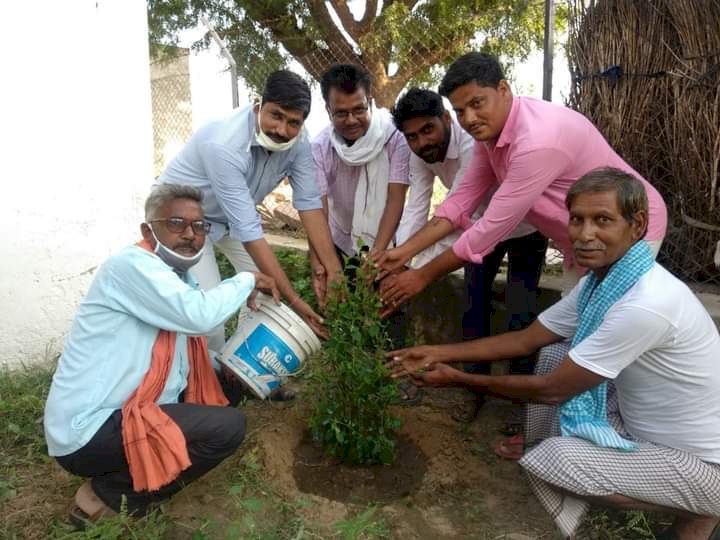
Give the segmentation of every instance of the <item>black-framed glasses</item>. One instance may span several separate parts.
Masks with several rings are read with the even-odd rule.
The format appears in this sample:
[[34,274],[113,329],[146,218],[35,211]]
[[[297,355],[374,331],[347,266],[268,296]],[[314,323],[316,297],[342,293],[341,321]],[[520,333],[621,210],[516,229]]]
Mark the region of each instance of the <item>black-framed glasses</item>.
[[210,231],[211,224],[205,220],[188,220],[178,217],[170,217],[168,218],[163,218],[150,220],[150,223],[157,222],[164,222],[168,231],[175,233],[183,233],[189,225],[195,234],[204,235]]
[[343,110],[339,111],[331,111],[330,114],[333,119],[338,120],[345,120],[351,115],[356,118],[363,117],[368,114],[369,106],[364,104],[364,106],[356,107],[348,111]]

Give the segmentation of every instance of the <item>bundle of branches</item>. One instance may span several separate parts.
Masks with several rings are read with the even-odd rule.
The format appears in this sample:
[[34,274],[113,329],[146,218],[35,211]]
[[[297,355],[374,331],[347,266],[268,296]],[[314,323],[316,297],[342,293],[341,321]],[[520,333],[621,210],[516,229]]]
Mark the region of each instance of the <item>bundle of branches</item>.
[[659,189],[667,199],[671,196],[668,174],[669,168],[661,135],[665,122],[666,95],[669,91],[669,78],[665,74],[673,65],[674,60],[671,51],[662,44],[674,42],[676,38],[660,0],[641,2],[633,0],[611,0],[588,3],[584,0],[575,0],[572,5],[568,43],[568,55],[573,81],[570,97],[570,106],[588,116],[602,132],[619,155]]
[[669,229],[659,260],[685,281],[720,283],[720,270],[712,263],[720,233],[720,199],[718,195],[718,162],[720,154],[720,27],[716,23],[720,16],[720,0],[651,0],[644,2],[629,0],[574,0],[570,8],[568,53],[573,77],[570,105],[592,119],[617,152],[641,174],[658,188],[667,202],[670,215]]
[[671,84],[673,106],[666,118],[666,141],[676,196],[674,237],[670,239],[670,248],[675,248],[677,260],[682,261],[684,278],[696,281],[717,281],[718,271],[713,260],[720,237],[720,187],[718,183],[720,172],[720,23],[720,0],[665,0],[672,23],[679,38],[679,47],[674,51],[675,57]]

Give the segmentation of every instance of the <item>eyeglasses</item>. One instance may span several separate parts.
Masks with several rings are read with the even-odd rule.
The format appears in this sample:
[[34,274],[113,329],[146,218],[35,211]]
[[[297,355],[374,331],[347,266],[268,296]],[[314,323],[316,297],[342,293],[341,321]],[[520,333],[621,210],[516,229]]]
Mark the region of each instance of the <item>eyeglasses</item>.
[[178,217],[169,217],[171,218],[156,219],[150,220],[150,223],[157,222],[164,222],[168,231],[175,233],[183,233],[189,225],[195,234],[204,235],[210,231],[210,223],[205,220],[195,220],[191,221]]
[[368,113],[369,108],[366,104],[366,106],[356,107],[349,111],[342,111],[330,112],[331,117],[336,120],[345,120],[351,115],[356,118],[363,117]]

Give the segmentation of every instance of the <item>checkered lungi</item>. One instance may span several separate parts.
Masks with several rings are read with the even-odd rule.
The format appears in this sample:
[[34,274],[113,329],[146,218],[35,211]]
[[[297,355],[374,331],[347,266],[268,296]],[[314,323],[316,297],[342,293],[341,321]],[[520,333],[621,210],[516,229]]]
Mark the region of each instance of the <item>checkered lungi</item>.
[[[616,449],[600,447],[589,441],[574,437],[560,437],[558,407],[539,404],[528,404],[527,409],[525,442],[527,446],[537,445],[526,453],[520,461],[521,466],[525,469],[534,492],[566,537],[571,537],[576,531],[590,503],[569,495],[566,491],[581,496],[606,496],[616,494],[665,507],[682,509],[698,515],[720,516],[720,465],[703,461],[688,453],[637,439],[626,432],[619,411],[617,395],[613,384],[609,382],[607,401],[609,423],[624,437],[638,441],[641,447],[633,452],[624,452]],[[536,374],[549,373],[558,366],[570,348],[569,341],[542,348],[537,363]]]

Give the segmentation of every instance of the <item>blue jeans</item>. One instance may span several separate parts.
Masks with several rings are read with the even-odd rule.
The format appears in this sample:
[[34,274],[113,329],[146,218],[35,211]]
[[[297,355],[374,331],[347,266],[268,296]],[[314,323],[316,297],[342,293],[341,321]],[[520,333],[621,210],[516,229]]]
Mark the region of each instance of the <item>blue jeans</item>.
[[[548,240],[538,232],[518,238],[509,239],[499,243],[493,251],[484,257],[482,264],[466,263],[464,270],[464,279],[468,305],[463,317],[463,339],[468,340],[486,337],[491,334],[492,298],[492,286],[504,256],[508,255],[507,283],[505,293],[505,299],[509,317],[508,330],[518,330],[526,327],[537,318],[537,301],[538,285],[544,263]],[[511,373],[532,374],[534,359],[513,359],[510,365]],[[465,364],[465,370],[470,373],[489,373],[491,363]]]

